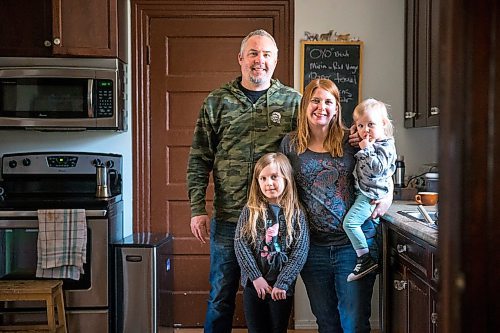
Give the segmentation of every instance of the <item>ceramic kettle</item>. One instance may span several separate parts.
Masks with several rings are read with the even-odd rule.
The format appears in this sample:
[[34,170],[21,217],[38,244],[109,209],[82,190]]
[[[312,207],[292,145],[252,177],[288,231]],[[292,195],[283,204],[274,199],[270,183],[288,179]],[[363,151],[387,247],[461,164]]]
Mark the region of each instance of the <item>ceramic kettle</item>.
[[112,196],[111,192],[110,183],[110,168],[107,166],[103,164],[100,164],[96,165],[96,195],[94,195],[98,198],[107,198]]

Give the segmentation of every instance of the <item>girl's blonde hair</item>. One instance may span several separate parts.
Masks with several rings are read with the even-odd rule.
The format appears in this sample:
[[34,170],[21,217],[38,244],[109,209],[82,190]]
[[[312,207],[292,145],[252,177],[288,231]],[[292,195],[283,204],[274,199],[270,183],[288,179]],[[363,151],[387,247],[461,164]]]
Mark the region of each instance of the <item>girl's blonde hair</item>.
[[333,157],[343,157],[343,139],[346,128],[343,123],[342,119],[340,99],[340,93],[338,88],[332,80],[324,79],[315,79],[309,83],[306,87],[301,101],[301,105],[298,117],[298,124],[297,131],[293,137],[292,135],[292,140],[295,145],[297,153],[300,154],[305,152],[308,146],[310,139],[310,131],[307,116],[307,109],[309,104],[316,89],[320,88],[330,93],[334,96],[337,110],[336,114],[329,125],[329,130],[323,146]]
[[281,153],[268,153],[261,157],[256,163],[250,188],[250,192],[247,204],[250,213],[248,222],[242,226],[241,232],[241,236],[250,240],[252,244],[256,245],[257,233],[257,229],[265,229],[265,223],[267,216],[268,200],[260,189],[258,179],[260,174],[265,167],[272,164],[276,165],[278,169],[285,181],[285,187],[283,193],[278,199],[278,203],[284,211],[286,223],[286,244],[289,245],[293,241],[294,233],[293,220],[299,218],[298,214],[300,207],[295,182],[293,176],[293,169],[287,157]]
[[392,137],[394,130],[393,125],[389,117],[387,108],[390,106],[382,102],[372,98],[370,98],[363,101],[354,108],[353,115],[353,121],[355,122],[364,115],[365,115],[367,111],[374,111],[379,113],[382,117],[384,128],[384,134],[388,137]]

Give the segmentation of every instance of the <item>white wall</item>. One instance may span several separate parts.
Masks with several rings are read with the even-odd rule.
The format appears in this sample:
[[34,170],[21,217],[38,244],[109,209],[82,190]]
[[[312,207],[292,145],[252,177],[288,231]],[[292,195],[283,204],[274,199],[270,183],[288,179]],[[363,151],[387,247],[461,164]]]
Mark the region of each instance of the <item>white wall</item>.
[[[437,162],[437,148],[438,128],[410,129],[404,129],[404,1],[398,0],[378,0],[374,1],[360,0],[295,0],[295,89],[300,90],[300,40],[304,39],[304,31],[312,32],[321,34],[333,29],[339,34],[349,33],[364,42],[362,85],[361,89],[362,93],[361,99],[372,97],[391,105],[391,114],[395,127],[395,140],[398,153],[405,156],[406,168],[407,175],[419,173],[421,164]],[[295,321],[298,328],[315,327],[315,321],[309,307],[302,281],[299,281],[296,292],[295,313]],[[372,302],[373,308],[371,321],[374,328],[380,327],[378,317],[378,288],[376,288]]]

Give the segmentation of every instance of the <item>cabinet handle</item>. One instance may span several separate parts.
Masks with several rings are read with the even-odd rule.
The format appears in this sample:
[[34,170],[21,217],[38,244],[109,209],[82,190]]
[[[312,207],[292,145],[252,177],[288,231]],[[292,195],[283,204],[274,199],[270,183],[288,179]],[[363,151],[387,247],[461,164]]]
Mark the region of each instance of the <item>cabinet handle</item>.
[[407,249],[406,245],[397,244],[397,252],[399,253],[403,253],[407,251]]
[[414,112],[408,111],[409,112],[405,112],[405,119],[409,119],[413,118],[418,114]]
[[436,280],[440,279],[439,278],[439,272],[438,268],[435,268],[433,272],[433,278]]
[[52,44],[49,40],[45,40],[44,42],[44,46],[46,47],[50,47]]
[[431,107],[430,112],[431,115],[439,115],[440,111],[438,107]]
[[53,42],[55,46],[56,45],[60,45],[61,43],[61,42],[60,38],[54,38]]
[[434,312],[431,315],[431,323],[435,325],[437,325],[438,319],[438,313]]
[[403,280],[399,281],[398,280],[394,280],[394,288],[399,291],[406,289],[407,283],[407,282]]

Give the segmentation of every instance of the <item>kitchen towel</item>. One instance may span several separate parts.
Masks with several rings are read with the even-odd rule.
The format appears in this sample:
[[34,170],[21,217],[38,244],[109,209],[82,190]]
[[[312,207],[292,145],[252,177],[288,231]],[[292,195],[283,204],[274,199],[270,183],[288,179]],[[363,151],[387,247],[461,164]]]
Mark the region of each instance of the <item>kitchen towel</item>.
[[83,209],[48,209],[46,210],[38,210],[39,229],[37,246],[38,254],[36,277],[45,278],[66,278],[76,280],[80,280],[80,274],[84,273],[83,265],[86,261],[87,228],[85,210]]

